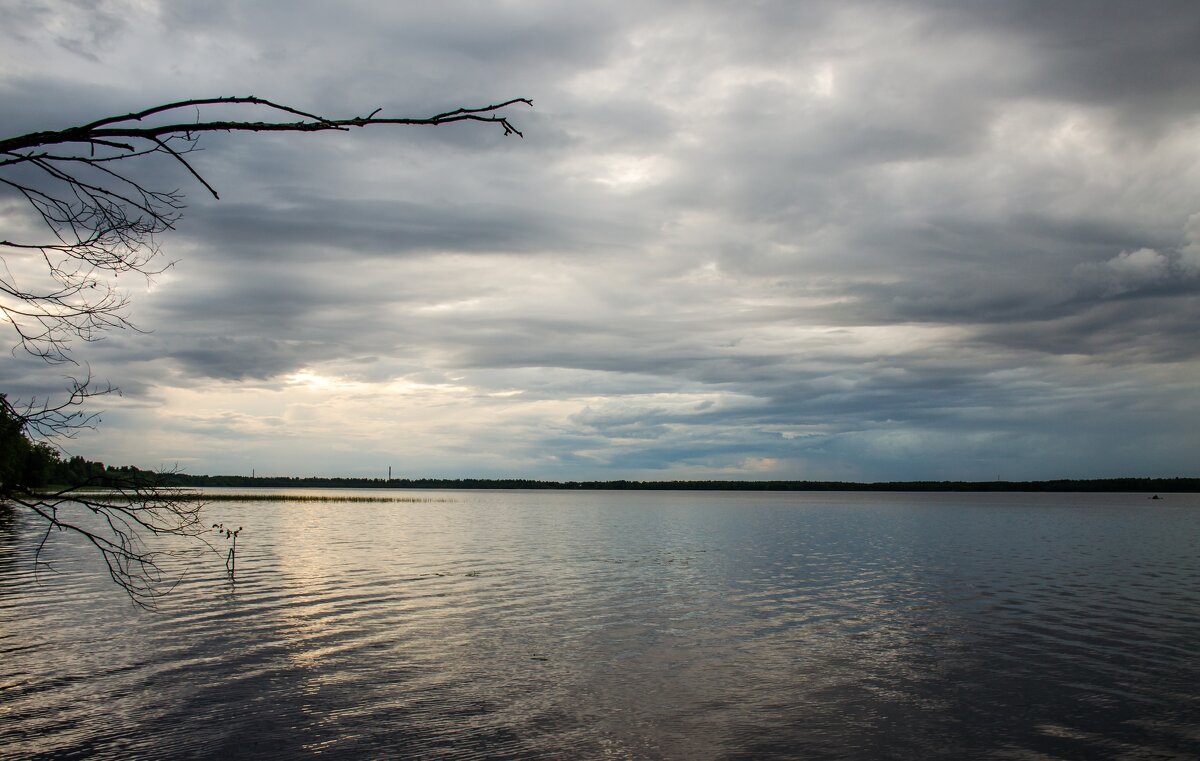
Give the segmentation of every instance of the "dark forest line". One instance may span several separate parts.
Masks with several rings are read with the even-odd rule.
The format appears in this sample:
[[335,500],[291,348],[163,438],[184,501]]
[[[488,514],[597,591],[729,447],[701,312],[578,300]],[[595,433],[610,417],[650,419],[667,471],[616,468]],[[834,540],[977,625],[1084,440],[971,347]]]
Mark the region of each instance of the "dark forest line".
[[130,466],[114,467],[76,457],[60,463],[52,482],[68,485],[102,485],[109,480],[125,483],[133,481],[165,487],[359,488],[416,489],[645,490],[740,491],[946,491],[969,492],[1097,492],[1200,493],[1200,478],[1141,478],[1063,479],[1036,481],[908,481],[866,482],[778,480],[748,481],[726,480],[686,480],[643,481],[629,480],[593,481],[554,481],[508,478],[381,478],[206,475],[140,470]]
[[167,477],[170,485],[198,487],[208,486],[253,487],[437,489],[542,489],[575,490],[787,491],[962,491],[995,492],[1156,492],[1171,493],[1200,492],[1200,478],[1127,478],[1015,482],[911,481],[865,483],[832,481],[640,481],[623,480],[603,481],[545,481],[525,479],[461,479],[411,478],[393,479],[296,477],[193,476],[177,474]]

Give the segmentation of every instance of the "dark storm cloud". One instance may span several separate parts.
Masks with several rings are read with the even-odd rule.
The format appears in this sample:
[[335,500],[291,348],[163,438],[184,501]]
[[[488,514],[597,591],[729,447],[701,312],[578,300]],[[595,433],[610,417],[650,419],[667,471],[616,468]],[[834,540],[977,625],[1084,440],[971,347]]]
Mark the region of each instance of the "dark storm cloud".
[[267,379],[293,372],[305,365],[338,354],[333,348],[319,342],[266,340],[256,336],[248,338],[216,338],[205,336],[190,342],[179,341],[179,346],[170,350],[166,355],[180,363],[198,376],[226,380]]
[[1193,114],[1200,91],[1200,52],[1194,42],[1200,34],[1200,8],[1187,0],[1161,2],[1145,5],[1116,0],[1043,3],[1030,2],[932,2],[932,27],[937,33],[954,34],[967,28],[981,35],[1003,35],[1012,45],[1014,67],[1027,73],[1020,81],[1021,92],[1051,99],[1085,102],[1117,110],[1130,128],[1161,127],[1170,119]]
[[[282,266],[304,260],[329,259],[332,254],[360,259],[379,256],[398,257],[410,253],[473,252],[480,253],[543,252],[597,238],[600,232],[593,220],[569,216],[570,211],[554,210],[542,213],[523,205],[435,200],[424,202],[332,199],[309,196],[270,206],[250,203],[207,204],[188,227],[202,230],[205,244],[213,247],[215,254],[240,262],[269,259]],[[615,227],[609,229],[614,240],[630,236]],[[340,266],[337,259],[330,266]]]
[[1159,295],[1154,297],[1123,298],[1081,309],[1071,310],[1058,318],[1034,323],[998,325],[982,331],[981,338],[996,344],[1054,355],[1069,354],[1084,355],[1119,364],[1194,362],[1200,355],[1200,329],[1200,297],[1193,293],[1184,296]]

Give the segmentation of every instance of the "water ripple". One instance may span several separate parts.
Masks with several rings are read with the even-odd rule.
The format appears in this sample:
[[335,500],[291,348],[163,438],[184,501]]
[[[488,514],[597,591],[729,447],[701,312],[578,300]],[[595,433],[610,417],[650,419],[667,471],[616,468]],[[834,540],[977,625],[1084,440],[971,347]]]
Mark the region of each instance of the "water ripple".
[[244,526],[234,581],[214,556],[188,552],[178,559],[179,585],[154,613],[135,609],[107,582],[86,546],[58,536],[46,555],[54,570],[34,573],[29,544],[37,527],[19,515],[0,536],[0,758],[295,758],[308,756],[450,758],[1183,758],[1200,756],[1200,656],[1200,500],[1181,496],[1154,508],[1125,495],[871,495],[467,492],[437,503],[216,503],[215,520]]

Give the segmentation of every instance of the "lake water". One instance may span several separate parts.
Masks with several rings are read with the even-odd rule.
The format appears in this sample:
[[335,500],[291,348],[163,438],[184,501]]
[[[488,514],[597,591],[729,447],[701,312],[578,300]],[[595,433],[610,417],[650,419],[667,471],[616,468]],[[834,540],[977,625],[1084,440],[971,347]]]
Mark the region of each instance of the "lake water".
[[0,758],[294,758],[1035,759],[1200,758],[1200,495],[1102,495],[459,491],[377,493],[440,500],[415,503],[214,503],[211,520],[243,525],[234,584],[217,556],[190,559],[190,571],[156,611],[137,610],[107,579],[92,552],[67,535],[54,535],[45,556],[54,566],[35,575],[31,553],[39,527],[20,514],[0,520]]

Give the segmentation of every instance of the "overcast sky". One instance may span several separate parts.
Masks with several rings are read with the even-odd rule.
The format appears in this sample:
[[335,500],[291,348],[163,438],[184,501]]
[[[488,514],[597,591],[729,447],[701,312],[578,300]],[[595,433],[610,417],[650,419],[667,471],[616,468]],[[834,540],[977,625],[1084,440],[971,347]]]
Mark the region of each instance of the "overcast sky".
[[[70,452],[113,463],[217,473],[396,476],[587,478],[1014,479],[1200,475],[1200,3],[1071,1],[821,2],[245,2],[0,0],[0,133],[61,128],[179,98],[253,94],[331,116],[418,116],[527,96],[536,107],[511,109],[524,140],[482,124],[303,135],[206,135],[193,162],[223,196],[218,202],[170,162],[139,168],[162,189],[183,188],[190,204],[180,227],[158,241],[174,268],[150,284],[123,280],[140,333],[115,334],[74,354],[124,393],[101,400],[102,426],[67,444]],[[22,396],[62,389],[61,370],[15,356],[0,364],[0,387]]]

